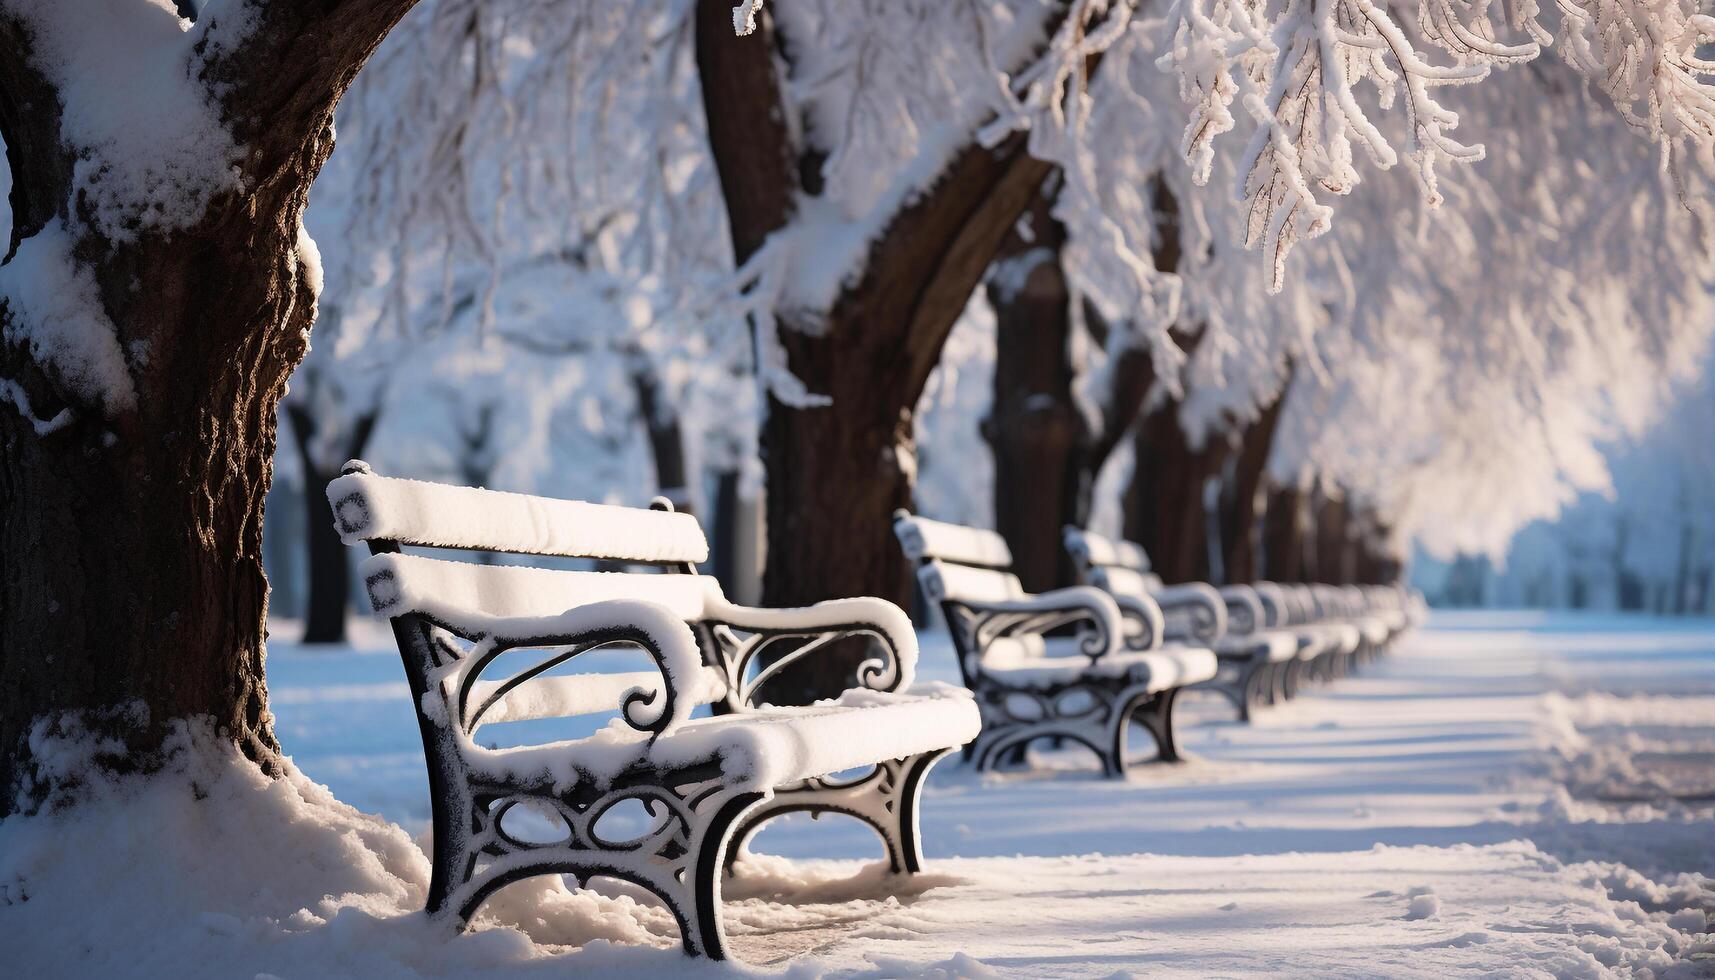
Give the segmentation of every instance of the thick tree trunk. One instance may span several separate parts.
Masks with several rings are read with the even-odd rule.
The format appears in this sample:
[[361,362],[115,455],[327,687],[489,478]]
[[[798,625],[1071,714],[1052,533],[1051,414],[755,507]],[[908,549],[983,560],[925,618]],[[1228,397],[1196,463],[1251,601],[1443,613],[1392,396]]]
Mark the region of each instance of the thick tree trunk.
[[1350,541],[1350,510],[1346,499],[1339,494],[1323,493],[1315,506],[1314,523],[1315,532],[1313,581],[1337,585],[1349,583],[1353,578],[1349,564],[1351,556]]
[[646,359],[639,358],[632,371],[632,379],[651,452],[659,494],[672,501],[676,510],[687,513],[693,510],[683,433],[678,412],[666,399],[656,372]]
[[[235,139],[248,150],[241,164],[245,190],[218,192],[200,221],[167,234],[140,225],[126,241],[103,237],[72,200],[73,173],[81,153],[61,140],[59,96],[34,62],[28,27],[0,14],[0,122],[13,175],[13,250],[52,223],[70,231],[74,261],[94,277],[103,313],[116,330],[136,404],[98,401],[17,346],[0,347],[0,376],[23,395],[0,406],[0,665],[0,814],[51,793],[53,774],[39,768],[26,740],[33,729],[74,724],[67,712],[125,747],[101,760],[120,769],[148,768],[161,738],[175,719],[204,718],[266,769],[277,770],[278,749],[266,700],[263,655],[268,589],[262,565],[262,517],[275,445],[276,410],[288,375],[303,356],[316,300],[297,253],[304,197],[332,145],[332,107],[358,68],[410,2],[305,0],[261,4],[246,40],[189,66],[220,98]],[[31,419],[61,419],[46,432]]]
[[987,291],[998,322],[992,408],[981,429],[993,452],[995,525],[1009,543],[1015,571],[1028,591],[1040,592],[1072,584],[1073,571],[1062,542],[1062,527],[1085,522],[1092,437],[1087,421],[1073,400],[1072,385],[1077,368],[1071,362],[1071,296],[1059,259],[1066,232],[1051,215],[1051,201],[1040,195],[1024,220],[1031,226],[1028,240],[1015,229],[990,274]]
[[[1026,155],[1023,136],[1013,136],[992,149],[973,144],[953,156],[933,185],[890,219],[866,258],[861,276],[814,325],[787,323],[781,337],[790,371],[812,392],[832,398],[831,407],[797,407],[770,397],[761,443],[767,483],[767,557],[763,600],[770,606],[793,606],[842,596],[875,595],[909,606],[909,576],[890,525],[894,509],[910,506],[915,468],[912,414],[946,338],[1007,233],[1036,196],[1051,167]],[[711,143],[726,200],[735,255],[742,263],[790,219],[798,179],[813,194],[819,185],[819,155],[808,151],[795,159],[774,59],[772,28],[765,15],[747,39],[730,36],[730,3],[703,0],[697,11],[697,52]],[[780,697],[822,693],[848,682],[862,653],[850,645],[825,650],[778,677]]]
[[1304,556],[1308,520],[1303,491],[1295,487],[1275,486],[1267,491],[1267,505],[1263,519],[1263,549],[1260,579],[1284,583],[1306,582]]
[[[910,606],[910,577],[890,524],[894,510],[911,507],[915,472],[914,411],[947,337],[1004,236],[1038,192],[1049,166],[1024,155],[1023,140],[1014,138],[993,152],[976,146],[959,155],[935,189],[899,215],[872,250],[864,277],[845,292],[821,333],[789,330],[782,337],[791,371],[813,391],[831,396],[830,407],[790,407],[771,397],[761,447],[767,482],[767,562],[764,580],[764,604],[790,607],[842,596],[872,595]],[[859,658],[849,653],[807,659],[805,689],[822,691],[849,678]],[[783,673],[782,684],[791,687],[795,681]]]
[[[1204,581],[1210,577],[1211,561],[1205,488],[1209,480],[1218,478],[1230,449],[1221,438],[1211,438],[1204,447],[1192,447],[1178,420],[1179,401],[1170,398],[1160,401],[1131,428],[1131,419],[1114,417],[1118,402],[1103,411],[1108,418],[1101,442],[1110,446],[1129,431],[1134,445],[1134,467],[1123,501],[1124,536],[1144,546],[1155,571],[1167,582]],[[1176,272],[1183,254],[1177,201],[1171,191],[1158,179],[1151,184],[1160,223],[1153,257],[1158,270]],[[1202,333],[1174,328],[1175,340],[1188,357],[1194,353]],[[1147,386],[1125,403],[1135,415],[1150,393]],[[1138,380],[1153,386],[1153,369],[1139,372]],[[1135,370],[1139,364],[1123,365]]]
[[1178,402],[1170,401],[1140,421],[1134,438],[1135,462],[1124,508],[1126,537],[1141,544],[1150,557],[1153,568],[1167,584],[1208,580],[1211,569],[1205,489],[1210,480],[1218,478],[1230,448],[1224,440],[1214,437],[1201,447],[1193,446],[1178,421]]
[[1255,421],[1244,427],[1238,438],[1238,450],[1230,462],[1221,495],[1221,529],[1224,581],[1228,583],[1249,583],[1259,580],[1264,515],[1267,507],[1267,493],[1263,481],[1290,382],[1290,373],[1281,393],[1266,406]]
[[[292,430],[305,480],[304,501],[307,587],[303,644],[343,644],[351,591],[350,550],[339,540],[325,486],[340,474],[339,465],[324,466],[316,450],[318,425],[312,413],[301,405],[288,403],[284,411]],[[362,457],[378,416],[372,411],[358,416],[339,455],[342,461]]]

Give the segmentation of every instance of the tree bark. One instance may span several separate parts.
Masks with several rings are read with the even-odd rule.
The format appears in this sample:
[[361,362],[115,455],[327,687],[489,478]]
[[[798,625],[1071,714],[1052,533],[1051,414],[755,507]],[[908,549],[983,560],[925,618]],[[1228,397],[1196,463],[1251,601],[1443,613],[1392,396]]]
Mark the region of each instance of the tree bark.
[[665,399],[657,373],[644,356],[639,355],[633,365],[632,380],[651,453],[657,481],[657,492],[671,501],[678,512],[692,513],[692,500],[682,427],[678,411]]
[[[951,329],[1007,233],[1037,194],[1051,167],[1027,155],[1023,136],[1015,135],[991,149],[973,143],[954,155],[933,184],[893,216],[869,252],[860,276],[815,324],[787,322],[781,337],[790,371],[813,392],[831,397],[831,407],[795,407],[770,396],[760,445],[766,474],[767,553],[763,599],[770,606],[796,606],[841,596],[874,595],[909,605],[911,588],[904,560],[890,529],[893,510],[910,507],[915,466],[913,411]],[[765,16],[749,38],[731,38],[728,3],[705,0],[698,7],[697,51],[710,138],[723,188],[736,259],[742,263],[791,217],[795,189],[818,190],[820,155],[794,152],[774,60],[773,28]],[[825,650],[778,677],[783,696],[825,691],[849,681],[862,654],[849,646]]]
[[1308,520],[1303,491],[1296,487],[1278,485],[1267,491],[1267,504],[1263,519],[1263,547],[1261,579],[1284,583],[1306,582],[1304,555]]
[[166,234],[140,224],[126,241],[103,237],[71,194],[80,151],[60,138],[60,96],[36,62],[29,27],[0,15],[0,124],[14,181],[12,250],[56,219],[73,235],[73,259],[94,276],[103,311],[113,324],[136,395],[135,406],[97,404],[20,345],[0,346],[0,377],[25,393],[31,415],[71,421],[41,433],[15,397],[0,412],[0,668],[0,815],[53,793],[55,773],[39,766],[27,743],[32,728],[71,725],[68,713],[125,747],[102,760],[118,769],[148,768],[174,719],[205,718],[266,770],[278,771],[278,747],[267,705],[263,658],[268,594],[261,547],[263,503],[271,478],[277,407],[288,375],[304,354],[316,298],[295,256],[307,190],[332,147],[332,110],[344,88],[412,0],[285,0],[254,5],[255,25],[242,43],[198,50],[187,70],[216,94],[225,122],[246,152],[239,165],[244,190],[221,190],[195,224]]
[[304,498],[307,590],[303,644],[343,644],[351,589],[350,556],[335,527],[332,509],[326,494],[327,483],[339,476],[343,461],[362,457],[378,416],[373,411],[362,414],[355,421],[339,454],[342,464],[326,465],[314,449],[318,426],[313,414],[303,406],[287,401],[284,412],[292,428],[305,481]]
[[1259,578],[1263,514],[1267,505],[1267,494],[1263,480],[1290,383],[1290,370],[1281,391],[1263,410],[1258,418],[1243,428],[1238,437],[1238,448],[1223,482],[1220,513],[1225,583],[1251,583]]
[[1315,538],[1314,542],[1315,564],[1311,581],[1338,585],[1347,584],[1353,579],[1349,563],[1351,553],[1349,531],[1351,517],[1347,501],[1343,496],[1332,493],[1321,493],[1315,508],[1314,520]]
[[1062,542],[1062,526],[1085,522],[1092,434],[1071,393],[1076,367],[1071,361],[1071,295],[1060,262],[1066,232],[1051,215],[1051,200],[1040,194],[1025,217],[1031,228],[1028,240],[1015,229],[1009,236],[990,274],[987,291],[998,322],[992,408],[981,429],[993,452],[995,524],[1012,551],[1013,569],[1028,591],[1041,592],[1072,584],[1074,573]]
[[1209,580],[1211,561],[1205,491],[1210,480],[1217,479],[1231,449],[1224,438],[1212,437],[1202,446],[1193,446],[1178,420],[1178,401],[1170,401],[1141,420],[1134,438],[1135,463],[1125,502],[1125,537],[1142,545],[1150,557],[1153,570],[1168,584]]
[[[1229,450],[1222,439],[1212,438],[1202,447],[1192,447],[1178,419],[1179,400],[1165,397],[1129,430],[1130,418],[1116,427],[1111,420],[1103,439],[1116,439],[1130,430],[1134,449],[1134,468],[1124,496],[1124,535],[1143,546],[1156,572],[1167,583],[1208,580],[1211,568],[1205,484],[1218,476]],[[1160,225],[1153,256],[1157,269],[1175,273],[1183,255],[1177,199],[1161,180],[1152,183]],[[1202,332],[1174,328],[1174,339],[1187,356],[1194,354]],[[1145,387],[1131,409],[1136,413],[1150,393]],[[1146,377],[1151,385],[1155,381],[1153,370]]]

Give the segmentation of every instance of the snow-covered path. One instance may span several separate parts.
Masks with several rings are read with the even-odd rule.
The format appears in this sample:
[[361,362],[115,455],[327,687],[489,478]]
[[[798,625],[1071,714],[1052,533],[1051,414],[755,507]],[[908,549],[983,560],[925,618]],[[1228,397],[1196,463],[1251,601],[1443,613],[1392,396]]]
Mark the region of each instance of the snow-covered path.
[[[1097,779],[1092,761],[1070,753],[1038,758],[1036,771],[983,777],[948,762],[933,775],[923,818],[930,873],[904,881],[884,874],[878,844],[853,822],[791,818],[766,829],[726,890],[728,925],[746,966],[684,961],[668,912],[622,884],[575,893],[546,878],[509,887],[486,906],[472,935],[439,934],[420,914],[428,862],[399,827],[344,806],[301,776],[270,782],[229,750],[187,749],[166,775],[91,787],[97,800],[61,815],[0,822],[0,972],[29,976],[319,977],[540,976],[611,972],[634,976],[948,977],[1293,976],[1715,977],[1715,675],[1715,633],[1707,622],[1490,613],[1439,617],[1392,659],[1242,727],[1213,699],[1189,703],[1183,731],[1192,762],[1139,768],[1125,782]],[[342,799],[421,833],[426,826],[422,762],[397,660],[381,636],[362,636],[367,652],[273,649],[269,671],[282,740],[301,770]],[[930,640],[924,665],[945,676],[952,660]]]
[[[740,951],[755,965],[811,956],[822,968],[895,974],[936,962],[956,975],[989,969],[1010,976],[1107,976],[1115,971],[1443,976],[1456,971],[1567,975],[1679,963],[1690,971],[1689,935],[1708,928],[1684,907],[1715,911],[1715,890],[1681,872],[1715,876],[1715,635],[1704,622],[1594,616],[1488,613],[1440,615],[1396,657],[1241,727],[1215,699],[1187,703],[1183,738],[1192,762],[1140,769],[1124,782],[1102,781],[1082,756],[1039,758],[1037,772],[981,777],[949,762],[932,777],[923,819],[936,885],[901,901],[858,863],[880,856],[879,845],[856,824],[794,817],[764,830],[755,850],[795,858],[847,859],[794,866],[762,860],[767,873],[738,887],[729,908]],[[270,667],[283,740],[301,767],[347,801],[420,829],[425,813],[420,756],[393,653],[377,642],[378,653],[276,652]],[[950,673],[951,655],[928,639],[924,661],[930,675]],[[1617,860],[1675,888],[1655,890]],[[665,918],[649,927],[665,945],[673,938]]]

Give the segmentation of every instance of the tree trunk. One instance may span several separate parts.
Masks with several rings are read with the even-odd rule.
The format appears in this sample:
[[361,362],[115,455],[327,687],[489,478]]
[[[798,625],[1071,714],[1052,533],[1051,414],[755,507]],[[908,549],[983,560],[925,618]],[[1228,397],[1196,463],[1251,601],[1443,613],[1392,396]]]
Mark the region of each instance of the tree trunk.
[[[103,234],[72,195],[81,152],[60,139],[60,96],[34,61],[30,28],[0,14],[0,124],[14,181],[12,251],[52,227],[66,230],[75,267],[93,276],[102,312],[111,323],[135,400],[92,394],[20,345],[0,346],[0,377],[14,393],[0,409],[0,637],[0,812],[43,800],[65,776],[45,768],[30,754],[29,732],[82,723],[125,746],[101,760],[117,769],[149,768],[162,737],[176,719],[204,718],[268,771],[278,771],[278,748],[266,699],[263,656],[268,594],[261,549],[263,505],[270,481],[277,408],[288,375],[304,354],[316,298],[298,258],[299,220],[311,182],[331,149],[333,105],[356,71],[410,2],[306,0],[260,4],[244,42],[198,48],[187,69],[216,92],[242,157],[243,190],[217,190],[199,221],[167,234],[136,221],[124,241]],[[0,317],[18,319],[22,311],[4,305]]]
[[657,492],[671,501],[678,512],[692,513],[692,500],[682,427],[678,412],[663,395],[658,374],[641,354],[633,366],[632,379],[651,452],[657,480]]
[[1304,558],[1307,518],[1303,491],[1295,487],[1275,486],[1267,492],[1267,505],[1263,520],[1263,547],[1261,579],[1283,583],[1306,582]]
[[[788,369],[812,391],[832,398],[831,407],[789,406],[770,394],[761,443],[767,490],[767,555],[763,601],[770,606],[794,606],[842,596],[875,595],[908,606],[911,594],[905,561],[890,530],[893,511],[911,505],[914,471],[914,410],[944,342],[1005,236],[1036,196],[1051,167],[1026,155],[1024,137],[1015,135],[991,149],[973,143],[954,155],[933,184],[891,217],[871,247],[859,277],[815,324],[792,323],[789,311],[780,311]],[[726,201],[735,256],[742,263],[790,219],[800,174],[806,192],[818,191],[820,155],[808,151],[794,159],[780,80],[775,73],[771,23],[765,15],[746,39],[730,35],[730,3],[703,0],[697,11],[697,52],[711,142]],[[850,644],[825,650],[779,675],[777,691],[781,698],[824,693],[849,681],[863,653]]]
[[1217,478],[1230,448],[1223,439],[1212,438],[1203,447],[1194,447],[1178,421],[1178,402],[1172,400],[1147,415],[1139,424],[1134,438],[1135,462],[1125,501],[1125,535],[1143,546],[1157,574],[1167,583],[1207,581],[1211,570],[1204,489],[1209,480]]
[[1349,508],[1343,496],[1324,492],[1316,505],[1314,518],[1315,538],[1314,544],[1315,566],[1312,572],[1312,581],[1338,585],[1351,582],[1351,573],[1347,563],[1350,557],[1349,540]]
[[1040,195],[1025,218],[1032,230],[1028,241],[1015,228],[990,274],[987,291],[998,321],[992,407],[981,428],[994,456],[994,501],[996,529],[1006,538],[1013,557],[1013,568],[1028,591],[1040,592],[1072,584],[1074,573],[1062,542],[1062,527],[1085,522],[1092,432],[1073,399],[1072,384],[1077,369],[1071,362],[1071,295],[1059,261],[1066,232],[1051,215],[1051,201]]
[[[1205,485],[1219,474],[1229,450],[1222,439],[1212,437],[1204,447],[1192,448],[1178,420],[1179,400],[1168,398],[1153,406],[1132,431],[1134,466],[1123,505],[1125,537],[1143,546],[1157,574],[1170,583],[1208,580],[1211,567]],[[1159,222],[1157,241],[1152,254],[1158,270],[1175,273],[1182,257],[1179,205],[1166,184],[1158,179],[1151,183]],[[1109,419],[1102,441],[1117,440],[1130,424],[1130,418],[1120,420],[1111,407],[1103,412]],[[1174,328],[1174,339],[1188,357],[1194,354],[1202,332]],[[1150,392],[1145,388],[1131,407],[1134,415]],[[1154,383],[1152,370],[1139,379]]]
[[327,483],[339,476],[343,461],[362,457],[378,415],[369,411],[357,417],[340,453],[342,464],[324,465],[315,445],[318,425],[312,413],[301,405],[287,402],[284,412],[293,431],[305,480],[304,497],[307,591],[303,644],[344,644],[351,588],[350,554],[337,532],[326,492]]
[[1230,464],[1228,478],[1223,482],[1221,502],[1221,521],[1224,579],[1228,583],[1250,583],[1259,579],[1264,516],[1267,505],[1267,492],[1263,480],[1290,383],[1290,371],[1281,392],[1263,410],[1257,419],[1245,427],[1239,437],[1239,449]]

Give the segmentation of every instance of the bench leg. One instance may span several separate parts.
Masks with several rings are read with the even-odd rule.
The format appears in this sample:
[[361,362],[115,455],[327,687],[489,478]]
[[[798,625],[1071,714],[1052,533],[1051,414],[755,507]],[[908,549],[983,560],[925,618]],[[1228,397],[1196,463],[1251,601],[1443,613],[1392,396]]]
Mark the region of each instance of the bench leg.
[[[568,817],[570,836],[565,844],[521,844],[500,832],[499,822],[510,800],[496,810],[478,812],[479,831],[461,844],[467,856],[445,880],[464,879],[431,896],[430,916],[452,922],[462,931],[489,896],[509,884],[541,875],[568,875],[584,886],[595,875],[623,880],[653,892],[668,906],[678,924],[686,954],[724,960],[726,947],[720,907],[722,873],[735,830],[764,799],[765,793],[727,791],[669,804],[675,814],[642,846],[609,847],[600,843],[590,824],[603,810],[603,801],[575,810],[570,802],[542,796],[518,796],[517,801],[532,799],[560,808],[562,817]],[[479,853],[491,859],[477,871],[475,863]],[[437,856],[443,850],[437,837]]]
[[432,839],[432,861],[431,876],[424,909],[432,919],[454,914],[461,930],[468,924],[468,916],[452,906],[453,895],[463,889],[471,880],[478,854],[470,847],[471,835],[476,832],[472,801],[468,795],[448,792],[431,795]]
[[923,783],[930,769],[952,749],[944,749],[880,763],[871,773],[848,783],[831,782],[825,778],[809,780],[779,789],[771,800],[744,816],[725,858],[724,867],[729,874],[741,849],[767,820],[791,812],[841,813],[859,820],[875,830],[886,848],[893,873],[916,873],[922,870],[919,821],[919,809]]
[[742,825],[764,794],[744,793],[727,800],[712,814],[703,832],[699,852],[684,884],[688,908],[674,910],[680,924],[683,948],[689,956],[702,955],[714,960],[727,959],[727,953],[721,909],[721,889],[723,873],[730,863],[729,851],[736,850],[735,828]]
[[1159,692],[1140,702],[1134,712],[1135,717],[1149,731],[1156,741],[1160,761],[1181,761],[1172,724],[1172,711],[1181,690],[1176,688]]
[[1247,724],[1251,722],[1254,710],[1264,704],[1268,698],[1271,685],[1272,665],[1265,659],[1252,665],[1248,670],[1244,680],[1240,712],[1240,720]]

